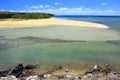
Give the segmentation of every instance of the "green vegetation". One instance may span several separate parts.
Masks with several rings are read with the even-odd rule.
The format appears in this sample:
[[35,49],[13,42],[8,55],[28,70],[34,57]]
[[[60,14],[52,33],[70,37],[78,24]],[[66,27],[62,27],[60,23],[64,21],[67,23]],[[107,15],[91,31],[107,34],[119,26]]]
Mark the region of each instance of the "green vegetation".
[[53,14],[45,13],[26,13],[14,12],[0,11],[0,19],[10,18],[21,19],[38,19],[49,18],[53,16]]

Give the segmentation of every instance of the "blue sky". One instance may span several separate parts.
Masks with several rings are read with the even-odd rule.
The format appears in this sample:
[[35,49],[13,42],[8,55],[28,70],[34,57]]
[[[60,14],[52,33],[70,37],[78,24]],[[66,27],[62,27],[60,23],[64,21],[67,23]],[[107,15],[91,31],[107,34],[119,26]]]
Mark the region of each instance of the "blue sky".
[[14,11],[29,12],[44,12],[51,13],[59,15],[120,15],[120,0],[0,0],[0,10]]

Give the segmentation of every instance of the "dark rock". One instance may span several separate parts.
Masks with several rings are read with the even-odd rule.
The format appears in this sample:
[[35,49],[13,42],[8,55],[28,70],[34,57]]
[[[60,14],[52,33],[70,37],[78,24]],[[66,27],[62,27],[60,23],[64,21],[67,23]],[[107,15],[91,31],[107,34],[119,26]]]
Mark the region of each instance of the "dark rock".
[[38,64],[33,65],[32,63],[32,65],[31,64],[27,65],[23,68],[27,70],[36,68],[38,65]]
[[15,68],[8,73],[8,75],[13,75],[17,77],[19,77],[22,73],[24,68],[22,63],[19,63]]

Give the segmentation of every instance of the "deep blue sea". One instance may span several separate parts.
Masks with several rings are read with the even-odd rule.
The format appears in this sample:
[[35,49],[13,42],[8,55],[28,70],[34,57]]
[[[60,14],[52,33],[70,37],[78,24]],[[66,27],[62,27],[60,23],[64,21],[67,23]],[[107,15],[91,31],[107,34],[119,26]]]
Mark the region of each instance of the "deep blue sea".
[[60,16],[55,16],[55,18],[60,18],[64,19],[75,20],[88,21],[98,23],[104,24],[110,27],[111,28],[120,28],[120,16],[86,16],[72,15],[58,15]]

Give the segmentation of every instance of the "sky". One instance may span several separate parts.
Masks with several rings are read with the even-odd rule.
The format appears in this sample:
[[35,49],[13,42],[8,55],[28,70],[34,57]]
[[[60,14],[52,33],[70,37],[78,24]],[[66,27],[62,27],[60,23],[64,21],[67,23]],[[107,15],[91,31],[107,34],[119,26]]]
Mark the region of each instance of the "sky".
[[50,13],[58,15],[120,15],[120,0],[0,0],[0,10],[6,11],[21,12],[39,12]]

